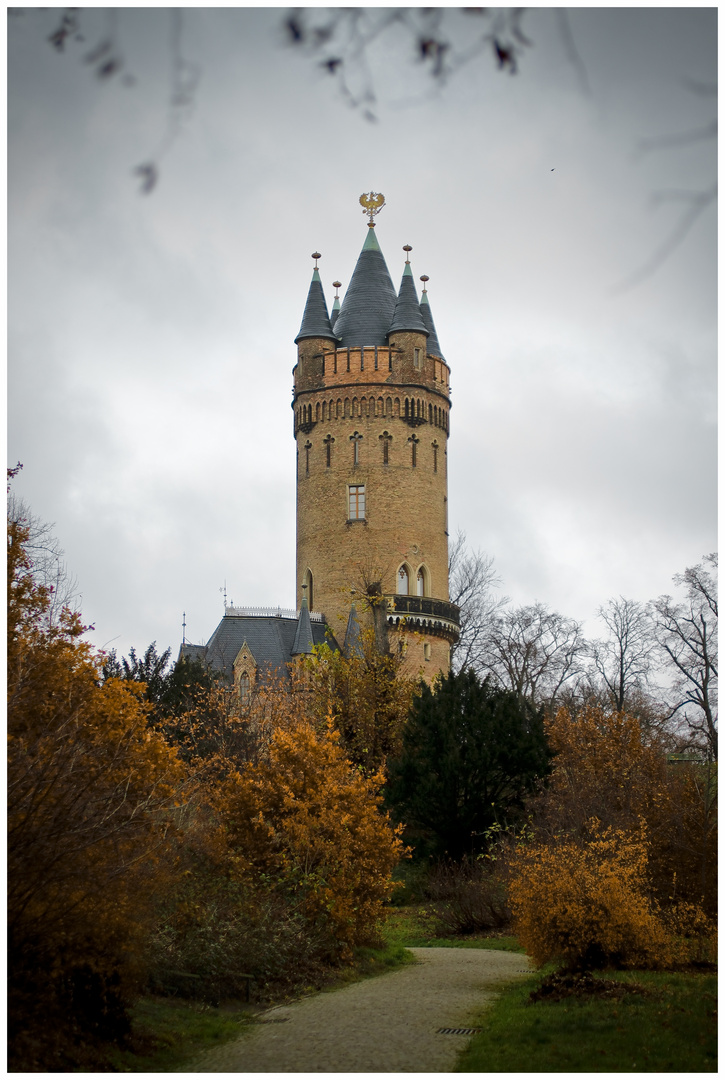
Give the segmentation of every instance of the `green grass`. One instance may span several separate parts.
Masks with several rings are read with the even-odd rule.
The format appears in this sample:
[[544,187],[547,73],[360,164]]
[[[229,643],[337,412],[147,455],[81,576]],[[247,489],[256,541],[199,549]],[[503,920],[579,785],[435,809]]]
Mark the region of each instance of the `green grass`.
[[251,1018],[251,1012],[241,1006],[229,1009],[214,1007],[200,1003],[173,998],[146,997],[139,1000],[131,1010],[133,1050],[111,1050],[109,1057],[112,1070],[119,1072],[160,1072],[176,1070],[197,1053],[237,1037]]
[[[130,1010],[132,1026],[131,1050],[112,1049],[109,1053],[109,1063],[113,1072],[164,1072],[177,1070],[199,1053],[237,1037],[260,1010],[259,1006],[245,1006],[241,1003],[232,1003],[228,1006],[216,1007],[198,1002],[166,997],[143,997]],[[376,975],[414,961],[414,957],[402,945],[387,941],[381,948],[363,947],[356,949],[353,962],[345,969],[331,969],[330,976],[322,989],[333,990],[344,984]],[[310,986],[309,991],[321,988]]]
[[457,1071],[488,1072],[717,1072],[717,977],[713,975],[674,973],[606,973],[606,977],[639,983],[649,991],[645,997],[634,993],[618,1000],[567,998],[557,1002],[528,1002],[529,992],[540,982],[540,973],[503,990],[500,997],[482,1013],[479,1022],[483,1028],[461,1057]]
[[403,907],[390,907],[383,931],[384,940],[391,944],[407,947],[451,947],[493,949],[518,952],[523,952],[516,938],[510,935],[480,934],[460,936],[440,937],[435,917],[425,905],[411,905]]

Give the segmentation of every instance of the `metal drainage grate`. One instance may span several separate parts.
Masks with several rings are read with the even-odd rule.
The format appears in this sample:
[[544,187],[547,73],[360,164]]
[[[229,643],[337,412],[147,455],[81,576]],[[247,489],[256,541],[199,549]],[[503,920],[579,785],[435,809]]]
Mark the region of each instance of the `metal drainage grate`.
[[473,1035],[481,1032],[481,1027],[461,1027],[459,1028],[443,1028],[437,1029],[437,1034],[454,1035]]

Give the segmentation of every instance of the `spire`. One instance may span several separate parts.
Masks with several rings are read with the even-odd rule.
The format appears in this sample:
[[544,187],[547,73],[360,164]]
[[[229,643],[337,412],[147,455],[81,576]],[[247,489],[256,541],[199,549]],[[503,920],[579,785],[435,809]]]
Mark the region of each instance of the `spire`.
[[444,359],[438,340],[426,289],[426,284],[429,279],[428,275],[422,275],[420,280],[423,282],[423,290],[420,303],[420,312],[424,323],[429,335],[427,345],[427,350],[428,354]]
[[316,261],[322,256],[317,252],[312,255],[315,260],[315,266],[300,330],[295,340],[295,344],[306,338],[325,338],[336,339],[329,316]]
[[412,249],[410,245],[405,245],[406,261],[392,322],[389,328],[389,333],[396,331],[415,331],[429,333],[422,317],[409,259],[409,253]]
[[341,341],[343,346],[370,346],[387,344],[387,334],[395,311],[396,295],[384,257],[376,238],[374,228],[368,228],[366,238],[337,318],[335,322],[335,334]]
[[336,290],[335,296],[331,313],[330,314],[330,321],[333,328],[334,328],[337,318],[340,312],[340,302],[338,292],[338,290],[342,283],[339,281],[334,281],[333,284]]
[[312,653],[314,646],[314,642],[309,612],[305,590],[307,586],[303,584],[303,594],[297,627],[292,651],[292,655],[308,654]]
[[360,628],[354,603],[352,603],[348,619],[343,648],[343,652],[346,657],[361,656],[363,652],[360,637]]

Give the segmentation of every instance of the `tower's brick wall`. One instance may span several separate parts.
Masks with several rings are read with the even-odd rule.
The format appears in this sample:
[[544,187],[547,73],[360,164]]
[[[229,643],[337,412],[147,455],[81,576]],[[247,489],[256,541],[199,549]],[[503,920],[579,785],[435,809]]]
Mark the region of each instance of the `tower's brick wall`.
[[[297,456],[297,577],[299,605],[302,585],[308,571],[312,577],[311,607],[324,613],[340,644],[343,640],[353,591],[363,592],[369,583],[378,580],[385,595],[399,594],[398,570],[404,564],[408,572],[409,594],[416,595],[418,571],[423,573],[425,596],[448,602],[447,447],[449,427],[449,369],[441,359],[426,355],[426,335],[412,332],[392,333],[390,347],[336,349],[332,340],[308,339],[300,342],[293,403]],[[429,676],[449,668],[450,641],[431,626],[405,633],[408,663]],[[356,517],[361,511],[360,488],[364,490],[364,517]],[[350,488],[354,491],[351,513]]]

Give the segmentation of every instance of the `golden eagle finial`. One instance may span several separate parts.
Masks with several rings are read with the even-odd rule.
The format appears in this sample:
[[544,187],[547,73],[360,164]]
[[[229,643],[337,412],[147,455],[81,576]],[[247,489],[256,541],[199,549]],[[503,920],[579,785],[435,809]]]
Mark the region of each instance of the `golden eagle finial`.
[[372,217],[378,214],[385,204],[385,199],[384,195],[380,193],[371,192],[369,193],[363,193],[360,197],[359,201],[363,208],[363,212],[369,215],[370,219],[367,225],[371,228],[376,227]]

